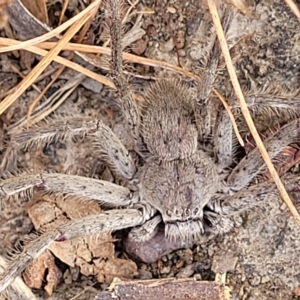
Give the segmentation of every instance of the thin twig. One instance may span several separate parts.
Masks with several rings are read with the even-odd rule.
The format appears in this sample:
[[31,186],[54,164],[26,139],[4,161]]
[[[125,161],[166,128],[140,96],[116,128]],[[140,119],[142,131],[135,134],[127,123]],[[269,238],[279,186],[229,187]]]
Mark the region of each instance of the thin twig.
[[[172,64],[162,61],[143,57],[124,52],[123,53],[123,59],[129,62],[133,63],[137,63],[149,66],[159,67],[177,72],[185,76],[193,79],[199,81],[201,77],[191,72]],[[69,43],[64,46],[62,50],[72,51],[76,51],[88,53],[111,55],[111,48],[91,45],[87,45],[74,43]],[[18,50],[22,49],[39,54],[31,50],[35,49],[39,49],[36,47],[49,50],[56,46],[57,42],[46,42],[38,43],[35,47],[37,48],[31,48],[32,46],[28,46],[25,48],[19,48],[19,42],[15,40],[6,38],[0,38],[0,45],[12,45]],[[1,48],[0,46],[0,54],[2,49],[5,49],[9,47]],[[43,55],[42,53],[38,55]]]
[[[57,56],[53,58],[54,61],[72,69],[85,75],[97,81],[102,83],[107,86],[112,88],[116,88],[115,87],[111,80],[110,80],[104,76],[101,75],[91,71],[85,68],[78,64],[59,56]],[[34,46],[27,46],[26,50],[41,56],[46,56],[49,52],[38,47]],[[14,41],[16,40],[1,38],[0,36],[0,44],[4,44],[3,43],[5,39],[5,43],[8,43],[12,45],[17,45],[19,41]],[[53,49],[57,43],[53,43],[51,49]]]
[[[40,100],[46,93],[49,89],[55,82],[63,72],[65,70],[65,66],[63,65],[62,64],[50,82],[36,98],[31,104],[28,109],[27,114],[27,129],[30,125],[30,121],[31,115],[36,106]],[[92,20],[97,12],[97,10],[95,10],[90,19],[84,24],[82,29],[77,40],[79,44],[83,39],[86,34],[86,33],[90,27]],[[66,59],[71,61],[74,55],[74,52],[70,52],[67,57],[68,58]],[[67,0],[64,3],[65,9],[67,8],[68,2]],[[63,7],[62,12],[64,15],[64,9]]]
[[[46,68],[59,53],[65,45],[91,16],[91,10],[80,19],[73,24],[66,33],[51,51],[44,57],[41,60],[35,68],[33,68],[31,72],[27,75],[27,77],[23,80],[14,88],[12,93],[7,96],[0,104],[0,115],[13,103],[18,99],[34,81]],[[93,2],[98,4],[100,4],[101,0]],[[94,6],[94,9],[98,7],[99,6]]]
[[69,0],[64,0],[63,3],[62,9],[61,11],[58,25],[61,25],[63,21],[64,16],[69,4]]
[[230,54],[226,41],[224,33],[218,13],[216,4],[214,0],[207,0],[208,5],[216,31],[227,68],[232,84],[238,99],[240,103],[242,113],[259,150],[274,181],[283,199],[289,208],[296,221],[300,226],[300,217],[284,186],[281,181],[279,176],[272,162],[260,137],[253,121],[251,115],[249,111],[241,88],[238,79],[231,59]]
[[244,142],[239,132],[238,128],[231,110],[225,99],[219,92],[216,88],[213,87],[212,90],[215,93],[222,103],[228,114],[232,124],[234,131],[241,146],[244,147]]
[[42,35],[26,41],[21,41],[17,44],[0,49],[0,53],[2,53],[20,49],[22,49],[26,50],[26,47],[37,44],[44,41],[49,40],[49,39],[57,36],[62,32],[64,31],[72,25],[77,21],[81,19],[91,11],[95,9],[101,2],[101,0],[95,0],[97,1],[91,3],[88,7],[61,25]]
[[296,3],[292,0],[285,0],[286,4],[289,6],[292,11],[298,18],[299,20],[300,18],[300,13],[299,8]]

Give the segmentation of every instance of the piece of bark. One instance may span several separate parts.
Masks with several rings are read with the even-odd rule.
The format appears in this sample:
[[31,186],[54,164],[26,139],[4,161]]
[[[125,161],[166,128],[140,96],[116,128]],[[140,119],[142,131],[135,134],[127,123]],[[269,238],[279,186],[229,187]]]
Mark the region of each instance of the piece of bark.
[[95,300],[136,300],[151,300],[155,299],[164,300],[170,299],[191,300],[229,300],[226,294],[225,287],[222,283],[203,281],[197,281],[192,278],[188,278],[184,279],[164,279],[146,280],[123,282],[121,281],[114,284],[114,290],[111,292],[100,292],[95,298]]

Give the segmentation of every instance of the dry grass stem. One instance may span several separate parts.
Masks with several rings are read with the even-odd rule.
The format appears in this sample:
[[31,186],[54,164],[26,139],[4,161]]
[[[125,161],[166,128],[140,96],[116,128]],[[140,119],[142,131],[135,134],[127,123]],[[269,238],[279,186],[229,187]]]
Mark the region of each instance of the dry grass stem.
[[272,178],[274,181],[283,199],[289,208],[296,221],[300,226],[300,217],[283,184],[272,162],[260,137],[258,133],[249,111],[241,88],[231,59],[230,53],[228,48],[223,30],[215,1],[207,0],[208,5],[216,31],[228,71],[232,84],[238,99],[240,103],[242,113],[244,117],[257,146],[260,151]]
[[73,24],[62,38],[50,52],[44,57],[41,60],[35,68],[27,75],[25,79],[20,82],[13,90],[12,93],[7,96],[0,104],[0,114],[2,114],[18,97],[22,95],[22,94],[38,77],[46,68],[59,53],[63,47],[74,35],[90,17],[91,13],[90,12],[86,14],[81,19],[77,21]]
[[284,0],[288,6],[289,6],[292,11],[298,18],[299,20],[300,18],[300,12],[299,8],[296,3],[292,0]]
[[[59,56],[57,56],[53,58],[54,61],[72,69],[81,73],[87,76],[112,88],[115,88],[114,84],[108,79],[106,77],[93,72],[85,68],[80,65]],[[41,56],[46,56],[49,52],[38,47],[34,46],[30,46],[26,48],[26,50]],[[0,43],[1,45],[4,41],[7,43],[8,39],[10,44],[18,44],[18,42],[14,40],[10,39],[0,38]],[[53,43],[54,46],[57,43]]]
[[[43,90],[40,94],[31,104],[27,112],[27,127],[31,126],[30,125],[30,118],[33,111],[40,100],[46,93],[49,89],[55,82],[63,72],[66,66],[62,65],[58,70],[53,78],[50,82]],[[78,38],[78,42],[81,42],[86,34],[97,11],[95,9],[94,12],[91,16],[91,17],[83,26]],[[74,51],[68,54],[67,60],[71,61],[74,55]],[[68,0],[63,3],[68,4]],[[66,5],[65,10],[67,7]]]
[[45,34],[29,40],[25,41],[21,41],[17,44],[0,49],[0,53],[23,49],[25,50],[28,46],[34,45],[47,40],[51,38],[55,37],[75,23],[76,21],[81,20],[84,16],[88,14],[92,11],[97,7],[99,6],[102,0],[97,0],[93,2],[86,8],[72,18],[56,28]]
[[228,114],[230,118],[234,131],[241,146],[244,147],[244,142],[238,130],[238,128],[235,121],[234,117],[231,110],[224,97],[220,94],[218,90],[214,88],[212,88],[212,91],[215,93],[222,103]]
[[69,0],[64,0],[63,3],[62,9],[61,11],[58,25],[60,26],[62,24],[64,16],[69,4]]
[[[194,80],[200,80],[199,76],[193,73],[175,65],[162,61],[147,58],[123,52],[123,59],[131,63],[137,63],[149,66],[158,67],[177,72],[181,74]],[[69,43],[64,46],[62,50],[72,51],[76,51],[88,53],[100,54],[111,55],[111,48],[73,43]],[[56,46],[57,43],[53,42],[45,42],[39,43],[34,48],[31,46],[25,48],[25,50],[44,56],[46,54],[42,54],[41,48],[49,50]],[[7,45],[14,45],[19,50],[24,48],[18,48],[19,42],[12,39],[4,38],[0,38],[0,43],[2,46]],[[66,66],[66,62],[59,61],[55,59],[55,61],[65,65]],[[37,51],[33,51],[33,49],[40,50],[38,54]],[[3,48],[0,47],[0,53]],[[43,53],[46,53],[45,50]]]

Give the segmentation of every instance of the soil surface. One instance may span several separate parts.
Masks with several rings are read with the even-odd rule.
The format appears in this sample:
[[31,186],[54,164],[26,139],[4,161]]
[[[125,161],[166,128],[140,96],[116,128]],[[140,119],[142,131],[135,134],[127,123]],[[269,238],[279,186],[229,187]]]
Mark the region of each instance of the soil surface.
[[[199,280],[215,280],[216,274],[226,273],[226,283],[231,289],[232,299],[250,300],[279,299],[285,300],[300,299],[300,229],[280,197],[271,196],[266,203],[233,218],[234,227],[230,232],[202,244],[175,251],[162,257],[156,263],[146,264],[129,258],[123,249],[123,240],[128,231],[116,232],[105,241],[114,242],[115,250],[111,244],[105,259],[111,262],[105,265],[100,261],[96,271],[87,267],[97,263],[90,258],[80,262],[72,257],[73,265],[59,255],[51,256],[56,250],[51,249],[48,268],[56,279],[54,289],[50,288],[51,296],[47,296],[45,290],[45,269],[43,269],[39,289],[33,289],[39,299],[93,299],[101,291],[106,290],[114,277],[106,275],[114,270],[114,276],[126,279],[181,278],[194,277]],[[247,32],[250,37],[239,47],[232,49],[232,53],[240,81],[245,89],[266,90],[270,86],[296,93],[299,86],[300,53],[299,40],[299,22],[282,0],[248,1],[252,12],[251,16],[241,16],[236,19],[234,40],[240,40]],[[136,40],[128,47],[128,51],[138,55],[168,62],[198,74],[205,65],[207,50],[211,42],[212,23],[204,1],[194,0],[187,1],[175,0],[139,0],[135,9],[143,12],[139,27],[144,30],[144,35]],[[95,157],[87,142],[80,138],[47,143],[20,152],[17,161],[18,170],[44,170],[88,176],[122,184],[122,179],[118,178],[101,160]],[[134,156],[133,142],[126,130],[125,122],[119,110],[112,90],[89,79],[81,80],[76,88],[74,81],[78,75],[67,69],[46,94],[48,98],[67,84],[74,85],[75,89],[55,111],[56,116],[80,115],[99,118],[109,125]],[[68,215],[68,220],[73,218],[56,201],[34,196],[34,200],[20,207],[19,199],[9,203],[0,214],[0,237],[5,243],[1,253],[25,238],[35,229],[45,229],[46,220],[36,220],[35,215],[51,206],[61,209],[53,218],[57,221],[58,217]],[[0,55],[0,91],[3,95],[21,80],[20,74],[26,75],[41,58],[23,51]],[[21,119],[25,117],[29,106],[39,93],[36,89],[31,87],[0,118],[1,130],[0,152],[4,155],[7,135]],[[132,88],[139,96],[153,80],[168,77],[177,77],[189,82],[193,80],[162,68],[127,64],[126,68]],[[100,13],[87,42],[102,45],[107,37]],[[225,95],[232,96],[232,88],[226,72],[222,69],[216,86]],[[48,15],[52,27],[57,25],[57,14],[61,9],[61,1],[50,1]],[[1,31],[1,36],[6,37],[13,35],[20,40],[23,35],[7,28]],[[71,0],[66,15],[81,7],[81,1]],[[41,91],[50,81],[52,77],[48,76],[35,84]],[[136,15],[126,22],[125,31],[130,31],[136,19]],[[120,271],[117,259],[126,260],[125,264],[128,269]],[[299,193],[292,196],[295,203],[300,203]],[[298,173],[300,168],[296,165],[289,172]],[[86,255],[76,252],[75,256],[82,258]],[[47,70],[58,66],[53,63]],[[96,70],[105,75],[106,70]],[[94,243],[86,240],[81,243]],[[82,272],[83,264],[86,272]]]

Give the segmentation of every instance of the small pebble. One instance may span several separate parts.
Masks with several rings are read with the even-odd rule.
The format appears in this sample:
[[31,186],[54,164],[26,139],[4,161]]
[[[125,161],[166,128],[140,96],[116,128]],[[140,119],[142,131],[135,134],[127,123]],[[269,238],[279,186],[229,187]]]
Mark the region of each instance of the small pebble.
[[151,24],[151,25],[148,26],[146,32],[147,30],[147,34],[151,37],[155,36],[157,34],[155,26]]
[[183,260],[179,260],[176,264],[176,268],[179,269],[183,267],[184,265],[184,261]]
[[179,278],[186,278],[191,277],[194,273],[195,272],[194,268],[194,264],[190,264],[183,268],[177,273],[176,277]]
[[211,269],[214,273],[218,273],[223,274],[229,271],[235,270],[234,269],[238,261],[238,257],[235,254],[230,251],[228,251],[228,252],[217,255],[214,256],[212,265]]
[[168,260],[167,256],[162,256],[161,259],[163,262],[167,262]]
[[67,286],[68,285],[72,283],[72,278],[70,272],[70,271],[71,270],[67,269],[64,274],[63,276],[64,282]]
[[173,7],[168,6],[167,9],[168,12],[174,14],[176,13],[176,9]]
[[77,267],[72,267],[74,268],[70,268],[70,272],[72,277],[72,280],[75,281],[78,279],[80,272],[79,268]]
[[167,255],[168,260],[170,260],[171,261],[174,256],[174,253],[171,253]]
[[174,42],[172,38],[170,38],[167,42],[163,43],[160,44],[159,49],[162,52],[167,53],[172,51],[174,47]]
[[200,281],[201,279],[202,281],[202,278],[200,274],[198,273],[196,274],[194,274],[193,278],[196,280]]
[[143,280],[152,279],[153,277],[151,272],[149,271],[143,270],[139,270],[137,277],[139,279]]
[[280,205],[280,209],[281,211],[285,211],[287,209],[287,205],[285,203],[282,203],[281,207]]
[[191,249],[187,249],[179,251],[178,250],[178,254],[182,260],[184,260],[187,265],[192,264],[193,260],[193,253]]
[[267,276],[262,276],[261,278],[261,282],[262,284],[266,283],[270,281],[270,278]]
[[209,257],[213,257],[214,253],[214,249],[211,247],[209,247],[208,251],[208,255]]
[[185,31],[181,30],[179,30],[176,35],[176,48],[178,49],[182,49],[184,47],[185,43]]
[[178,55],[181,57],[185,57],[186,55],[186,51],[182,49],[179,49],[178,51]]
[[261,280],[260,276],[256,276],[251,279],[249,281],[252,286],[256,286],[260,284]]
[[171,266],[167,266],[163,267],[160,271],[160,274],[169,274],[171,270]]

